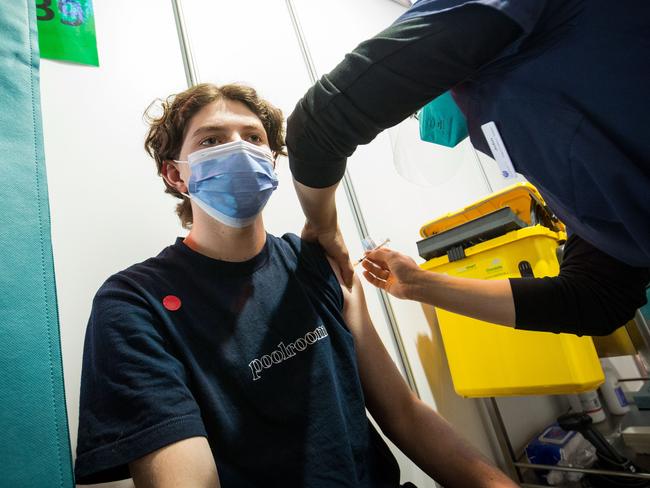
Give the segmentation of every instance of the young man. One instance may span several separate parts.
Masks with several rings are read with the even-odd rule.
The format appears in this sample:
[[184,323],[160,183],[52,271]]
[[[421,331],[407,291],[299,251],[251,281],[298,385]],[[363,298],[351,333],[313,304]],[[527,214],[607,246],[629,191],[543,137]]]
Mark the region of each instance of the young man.
[[366,417],[366,406],[387,436],[423,469],[447,487],[514,487],[513,483],[455,434],[449,424],[411,394],[372,326],[358,279],[350,290],[342,288],[321,248],[288,234],[280,238],[266,234],[260,211],[277,185],[274,170],[275,158],[283,153],[282,114],[246,86],[202,84],[165,101],[162,116],[152,119],[145,146],[156,162],[168,192],[183,199],[177,213],[190,232],[156,256],[110,277],[96,295],[87,331],[83,366],[76,476],[78,483],[104,482],[133,476],[137,487],[399,487],[399,469],[392,454]]

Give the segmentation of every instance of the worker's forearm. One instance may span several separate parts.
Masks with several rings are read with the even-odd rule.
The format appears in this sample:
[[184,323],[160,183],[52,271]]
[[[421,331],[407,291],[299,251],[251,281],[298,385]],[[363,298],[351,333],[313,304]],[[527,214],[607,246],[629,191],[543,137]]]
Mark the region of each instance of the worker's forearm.
[[525,330],[533,330],[584,335],[608,335],[634,317],[636,310],[646,303],[646,287],[650,279],[650,270],[631,266],[603,252],[575,234],[571,234],[564,247],[564,255],[558,276],[531,279],[527,278],[510,278],[510,282],[516,307],[517,328]]
[[294,179],[294,184],[299,201],[307,220],[308,225],[315,231],[336,229],[337,225],[337,214],[335,202],[335,194],[338,183],[334,185],[324,188],[313,188],[303,185]]
[[403,414],[403,421],[396,431],[387,434],[403,452],[430,476],[447,488],[464,488],[469,486],[477,488],[515,488],[516,484],[494,466],[471,445],[454,431],[450,424],[420,400],[414,400],[413,408]]
[[488,322],[515,327],[515,309],[511,287],[508,280],[484,280],[454,277],[442,274],[425,271],[420,271],[414,275],[409,287],[409,299],[430,304],[449,311],[458,313]]

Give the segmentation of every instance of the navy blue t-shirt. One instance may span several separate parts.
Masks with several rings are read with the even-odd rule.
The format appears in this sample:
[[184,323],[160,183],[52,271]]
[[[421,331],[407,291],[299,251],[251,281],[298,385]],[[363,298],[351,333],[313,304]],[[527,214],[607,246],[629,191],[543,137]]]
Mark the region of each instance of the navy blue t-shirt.
[[321,248],[287,233],[282,239],[269,235],[261,253],[249,261],[237,263],[216,260],[193,251],[179,239],[155,257],[110,277],[95,296],[86,335],[82,376],[76,474],[78,483],[105,482],[129,477],[128,463],[164,446],[193,436],[207,436],[214,456],[222,486],[243,488],[260,486],[399,487],[399,468],[389,449],[367,419],[353,339],[342,318],[343,297],[340,286]]

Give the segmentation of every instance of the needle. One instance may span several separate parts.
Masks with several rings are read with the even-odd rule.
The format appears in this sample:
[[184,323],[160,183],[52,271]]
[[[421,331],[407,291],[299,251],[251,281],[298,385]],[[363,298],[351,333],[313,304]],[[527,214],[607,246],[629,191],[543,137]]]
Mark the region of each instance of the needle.
[[[374,248],[373,249],[368,251],[369,252],[375,251],[376,250],[384,246],[388,243],[390,242],[390,238],[386,238],[386,239]],[[367,256],[365,256],[365,255],[355,262],[353,266],[357,266],[359,264],[364,260],[365,260]]]

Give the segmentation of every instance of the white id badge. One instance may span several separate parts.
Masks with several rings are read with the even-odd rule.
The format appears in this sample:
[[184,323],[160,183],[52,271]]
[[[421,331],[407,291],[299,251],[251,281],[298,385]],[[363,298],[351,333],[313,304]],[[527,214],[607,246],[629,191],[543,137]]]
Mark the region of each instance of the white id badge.
[[498,130],[494,122],[492,121],[481,126],[487,142],[491,150],[492,154],[498,165],[502,175],[506,179],[512,179],[516,178],[516,173],[514,167]]

